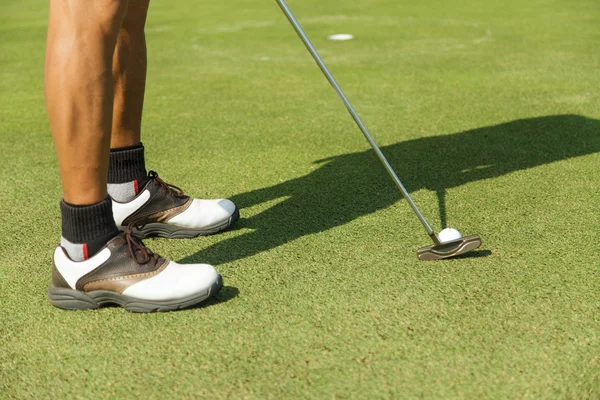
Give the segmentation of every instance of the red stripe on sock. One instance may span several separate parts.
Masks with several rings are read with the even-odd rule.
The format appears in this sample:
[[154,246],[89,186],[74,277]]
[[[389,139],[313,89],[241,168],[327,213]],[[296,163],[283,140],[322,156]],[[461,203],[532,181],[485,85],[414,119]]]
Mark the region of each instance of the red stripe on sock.
[[89,258],[88,253],[88,247],[86,243],[84,243],[83,246],[83,254],[84,260],[87,260]]
[[138,180],[134,180],[134,186],[135,194],[137,195],[139,191],[138,182]]

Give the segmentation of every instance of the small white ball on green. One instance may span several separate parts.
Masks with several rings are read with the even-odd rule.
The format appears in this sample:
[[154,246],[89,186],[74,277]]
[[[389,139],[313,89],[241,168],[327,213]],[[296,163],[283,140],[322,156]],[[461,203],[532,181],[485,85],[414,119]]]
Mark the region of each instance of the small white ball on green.
[[461,233],[456,229],[452,228],[446,228],[439,232],[438,236],[439,240],[443,243],[458,239],[462,237]]
[[350,34],[335,34],[328,36],[329,41],[330,40],[337,41],[345,41],[350,40],[354,38],[354,36]]

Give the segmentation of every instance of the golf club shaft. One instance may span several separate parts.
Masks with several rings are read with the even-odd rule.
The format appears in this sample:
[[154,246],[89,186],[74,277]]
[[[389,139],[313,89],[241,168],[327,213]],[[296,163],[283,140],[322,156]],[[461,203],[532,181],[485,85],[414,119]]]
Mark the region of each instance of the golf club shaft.
[[413,200],[372,137],[331,73],[327,67],[295,17],[284,0],[276,0],[282,10],[303,42],[314,59],[344,104],[358,126],[388,172],[418,217],[432,239],[439,244],[435,233]]

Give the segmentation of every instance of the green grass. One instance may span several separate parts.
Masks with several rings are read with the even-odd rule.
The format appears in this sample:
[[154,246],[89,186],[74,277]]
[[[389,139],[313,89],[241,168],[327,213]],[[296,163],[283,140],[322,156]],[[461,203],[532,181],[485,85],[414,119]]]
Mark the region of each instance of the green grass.
[[[430,222],[438,229],[443,223],[483,237],[484,244],[477,256],[432,263],[417,261],[414,250],[429,243],[420,225],[273,1],[154,2],[147,27],[150,61],[143,136],[150,168],[197,197],[231,197],[243,210],[237,229],[215,236],[182,241],[148,240],[150,248],[175,260],[212,262],[224,276],[226,286],[215,300],[200,308],[168,314],[136,315],[114,307],[91,312],[67,312],[52,308],[46,298],[52,251],[60,237],[60,181],[43,101],[43,63],[47,5],[29,0],[0,2],[0,232],[0,398],[256,398],[599,399],[600,393],[600,282],[598,257],[600,132],[600,54],[598,50],[600,10],[597,0],[484,1],[290,0],[290,5]],[[357,39],[347,42],[326,41],[331,33],[353,33]]]

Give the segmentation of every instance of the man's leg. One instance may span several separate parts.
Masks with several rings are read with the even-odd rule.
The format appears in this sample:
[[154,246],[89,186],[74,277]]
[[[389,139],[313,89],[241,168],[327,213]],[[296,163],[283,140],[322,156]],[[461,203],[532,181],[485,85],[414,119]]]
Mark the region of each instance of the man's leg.
[[197,200],[184,195],[179,189],[166,184],[154,173],[146,175],[144,148],[141,142],[141,125],[145,86],[147,61],[144,29],[150,0],[129,0],[129,6],[118,37],[113,64],[114,90],[114,107],[109,171],[108,176],[108,192],[115,202],[113,208],[117,225],[125,226],[134,219],[140,219],[147,223],[140,234],[173,238],[188,237],[214,233],[224,230],[239,218],[239,213],[235,205],[227,199],[209,200]]
[[106,188],[113,105],[113,93],[111,68],[114,49],[119,29],[127,7],[127,1],[109,0],[82,1],[78,0],[50,0],[50,6],[45,68],[45,88],[46,104],[58,158],[61,179],[63,186],[64,201],[61,202],[63,246],[72,258],[79,261],[92,256],[112,237],[118,233],[115,224],[106,216],[111,207]]
[[114,82],[114,104],[112,130],[110,163],[108,179],[109,186],[108,191],[113,199],[120,202],[128,202],[135,198],[147,181],[143,146],[141,142],[141,125],[146,81],[147,61],[147,54],[145,36],[145,26],[150,0],[129,0],[129,5],[119,32],[113,59],[112,70]]
[[57,153],[65,201],[72,204],[82,205],[98,203],[107,197],[106,187],[113,108],[112,60],[118,33],[127,8],[127,0],[49,0],[50,7],[45,68],[45,86],[46,104]]
[[147,60],[146,43],[144,30],[150,0],[129,0],[129,5],[118,36],[113,61],[112,71],[114,80],[114,106],[111,145],[113,149],[138,145],[141,140],[141,124],[146,80]]
[[64,198],[61,202],[62,228],[61,245],[55,248],[51,283],[48,289],[49,300],[55,306],[66,309],[93,309],[108,303],[116,303],[132,311],[165,311],[178,309],[199,303],[218,291],[222,284],[221,278],[213,267],[205,264],[183,265],[168,261],[145,248],[143,244],[131,236],[130,231],[119,233],[113,217],[112,201],[107,195],[107,179],[113,107],[112,61],[118,35],[127,7],[127,0],[50,0],[50,9],[45,71],[45,89],[47,109],[58,158]]

